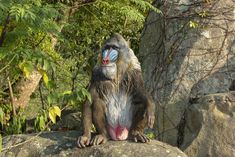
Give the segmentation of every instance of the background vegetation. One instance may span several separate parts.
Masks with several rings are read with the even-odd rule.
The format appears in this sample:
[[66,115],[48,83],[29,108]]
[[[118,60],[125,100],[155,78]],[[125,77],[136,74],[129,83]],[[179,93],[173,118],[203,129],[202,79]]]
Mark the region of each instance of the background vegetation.
[[[85,99],[90,99],[90,96],[86,89],[90,76],[92,67],[96,64],[96,59],[103,42],[114,32],[118,32],[131,42],[131,47],[138,53],[138,45],[144,20],[149,10],[159,11],[150,4],[151,0],[146,1],[142,0],[38,0],[0,0],[0,127],[1,135],[24,133],[28,130],[26,121],[33,118],[34,127],[32,131],[42,131],[49,128],[48,126],[52,123],[56,123],[56,117],[61,117],[61,110],[69,108],[79,110]],[[27,99],[24,93],[26,90],[30,96],[29,101],[18,103],[22,96]]]

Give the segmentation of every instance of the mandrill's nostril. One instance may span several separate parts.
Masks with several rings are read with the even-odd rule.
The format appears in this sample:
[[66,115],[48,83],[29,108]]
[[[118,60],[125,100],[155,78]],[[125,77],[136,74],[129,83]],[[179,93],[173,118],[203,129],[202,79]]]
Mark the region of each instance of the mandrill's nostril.
[[110,59],[108,58],[103,58],[102,61],[103,64],[105,65],[109,63]]

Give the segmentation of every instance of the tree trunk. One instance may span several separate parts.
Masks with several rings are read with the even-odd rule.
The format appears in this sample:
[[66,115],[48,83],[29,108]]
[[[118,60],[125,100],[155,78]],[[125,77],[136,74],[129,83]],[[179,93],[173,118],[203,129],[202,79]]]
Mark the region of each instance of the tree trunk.
[[[41,74],[36,70],[33,70],[28,78],[22,78],[16,86],[16,91],[18,94],[18,98],[14,98],[14,103],[16,107],[16,108],[21,107],[25,107],[29,103],[30,97],[35,90],[36,90],[41,78],[42,78]],[[80,1],[76,2],[71,6],[67,8],[67,9],[63,11],[64,15],[64,19],[56,22],[61,23],[60,32],[62,31],[64,24],[66,24],[68,22],[69,18],[79,7],[84,5],[93,3],[93,1],[89,0],[85,1]],[[52,47],[54,48],[57,43],[57,38],[54,37],[52,33],[51,35]]]
[[39,83],[42,76],[37,70],[33,70],[35,71],[32,71],[28,78],[22,78],[18,84],[17,83],[16,90],[18,94],[19,92],[18,98],[15,98],[14,103],[14,104],[17,108],[20,107],[24,108],[28,103],[32,94],[36,89]]

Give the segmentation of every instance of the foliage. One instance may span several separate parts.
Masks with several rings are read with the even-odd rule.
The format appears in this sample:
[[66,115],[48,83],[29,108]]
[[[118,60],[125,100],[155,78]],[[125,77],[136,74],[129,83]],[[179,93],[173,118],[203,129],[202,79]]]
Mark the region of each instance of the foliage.
[[38,114],[34,122],[34,127],[35,131],[40,132],[38,131],[43,131],[47,129],[46,126],[46,124],[48,120],[47,116],[48,117],[46,112],[44,111],[42,111],[42,114]]
[[6,134],[20,134],[26,131],[26,117],[23,115],[19,115],[17,116],[13,116],[11,120],[9,122],[7,127],[6,125]]
[[50,120],[54,123],[56,123],[56,119],[57,115],[59,117],[61,117],[61,111],[59,107],[58,106],[54,106],[50,108],[49,111],[49,116]]
[[195,21],[189,21],[189,27],[192,28],[197,28],[199,24]]
[[147,137],[150,139],[155,139],[156,137],[156,135],[152,132],[148,133],[147,132]]
[[11,105],[7,104],[3,105],[1,105],[0,110],[0,120],[1,130],[2,132],[0,133],[4,135],[9,134],[19,134],[25,132],[26,128],[26,119],[25,115],[21,115],[21,114],[13,116],[12,115],[12,109]]
[[[39,90],[34,92],[34,96],[30,99],[35,99],[40,100],[42,107],[39,114],[35,113],[34,127],[35,131],[41,131],[46,130],[50,119],[54,124],[56,121],[56,116],[60,117],[63,109],[68,107],[80,110],[81,105],[86,99],[91,102],[91,97],[87,89],[92,67],[95,65],[97,56],[104,41],[114,32],[119,32],[132,43],[132,48],[138,53],[138,44],[141,31],[145,17],[150,9],[160,12],[149,3],[152,1],[136,0],[122,0],[118,1],[114,0],[77,1],[73,0],[24,0],[20,1],[10,0],[0,0],[0,92],[0,120],[2,128],[1,130],[3,134],[22,133],[25,129],[26,125],[24,112],[17,110],[17,114],[13,116],[11,106],[9,103],[9,88],[5,78],[9,77],[12,84],[15,97],[21,94],[15,89],[20,80],[29,78],[32,71],[37,70],[41,74],[43,83],[39,83]],[[32,103],[29,105],[41,105]]]

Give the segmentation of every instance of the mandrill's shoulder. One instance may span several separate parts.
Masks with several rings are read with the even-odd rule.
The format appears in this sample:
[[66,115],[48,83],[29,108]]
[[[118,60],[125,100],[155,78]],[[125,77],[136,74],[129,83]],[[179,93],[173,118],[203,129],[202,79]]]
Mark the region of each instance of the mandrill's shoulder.
[[134,84],[138,86],[142,86],[143,85],[143,81],[142,72],[140,69],[132,69],[134,70],[127,71],[125,74],[124,78],[124,82],[128,82],[132,84]]

